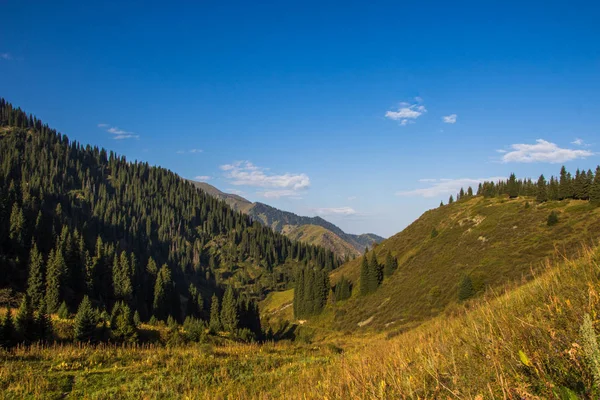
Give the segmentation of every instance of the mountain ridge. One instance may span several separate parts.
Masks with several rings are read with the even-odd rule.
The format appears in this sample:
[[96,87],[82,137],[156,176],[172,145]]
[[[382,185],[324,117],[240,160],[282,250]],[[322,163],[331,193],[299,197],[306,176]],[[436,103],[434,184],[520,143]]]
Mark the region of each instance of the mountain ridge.
[[[319,216],[312,217],[300,216],[294,213],[281,210],[261,202],[251,202],[239,195],[226,193],[207,183],[190,180],[194,185],[212,196],[224,201],[235,210],[249,215],[266,226],[271,227],[274,231],[285,234],[294,230],[296,237],[312,237],[316,240],[306,242],[312,244],[328,243],[322,238],[328,238],[339,244],[335,246],[325,246],[332,249],[341,257],[353,257],[362,254],[366,247],[370,248],[375,244],[379,243],[385,239],[373,233],[351,234],[344,232],[341,228]],[[306,235],[297,229],[303,226],[319,226],[329,232],[322,232],[323,236]],[[343,241],[346,245],[339,243]]]

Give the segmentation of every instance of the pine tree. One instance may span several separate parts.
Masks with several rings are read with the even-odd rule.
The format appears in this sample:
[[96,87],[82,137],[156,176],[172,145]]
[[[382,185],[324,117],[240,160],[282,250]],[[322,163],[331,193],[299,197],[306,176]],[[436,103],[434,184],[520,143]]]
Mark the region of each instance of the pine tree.
[[5,347],[10,347],[14,343],[15,335],[16,337],[15,331],[15,327],[10,306],[6,310],[5,316],[0,325],[0,345],[3,345]]
[[24,235],[25,219],[21,207],[15,202],[13,205],[10,217],[9,237],[13,243],[16,249],[22,249],[24,242]]
[[360,273],[360,293],[361,295],[365,295],[369,293],[369,264],[367,258],[367,253],[365,253],[362,259]]
[[546,181],[543,174],[539,177],[537,184],[536,200],[541,203],[546,202],[548,199]]
[[221,310],[221,322],[223,329],[229,332],[234,332],[237,330],[239,323],[238,307],[234,292],[232,287],[228,286],[225,292],[222,303]]
[[593,205],[598,206],[600,206],[600,166],[597,166],[595,173],[595,178],[594,176],[593,182],[590,188],[590,201]]
[[35,331],[36,333],[35,324],[34,311],[31,305],[31,300],[30,302],[29,296],[25,295],[23,298],[15,319],[15,326],[18,337],[27,342],[35,340]]
[[65,320],[69,318],[70,313],[67,305],[65,301],[63,301],[58,309],[57,314],[59,318]]
[[517,198],[519,194],[519,189],[515,174],[511,172],[511,174],[508,181],[507,186],[509,198]]
[[32,307],[38,308],[44,298],[44,288],[43,269],[44,269],[42,256],[38,249],[36,244],[34,243],[30,251],[29,268],[28,277],[27,294],[31,300]]
[[51,339],[52,335],[52,322],[50,317],[47,312],[47,308],[46,306],[45,299],[42,298],[37,314],[36,319],[36,324],[37,336],[39,340],[46,341]]
[[49,312],[55,312],[58,308],[62,300],[62,296],[64,276],[66,269],[65,261],[64,260],[62,250],[59,245],[56,250],[52,252],[48,261],[48,264],[46,280],[46,302]]
[[79,306],[74,321],[74,336],[76,341],[85,342],[94,341],[97,322],[96,314],[93,308],[90,300],[88,296],[85,296]]
[[300,268],[296,276],[295,284],[294,289],[294,301],[293,305],[294,309],[294,315],[297,319],[303,316],[305,311],[304,304],[304,289],[305,285],[304,276],[304,269]]
[[448,202],[448,204],[450,204],[454,203],[454,199],[452,195],[450,195]]
[[154,292],[154,300],[153,305],[154,315],[160,320],[165,320],[170,315],[169,310],[169,302],[171,298],[171,291],[172,287],[171,272],[166,264],[162,266],[157,275]]
[[115,306],[114,317],[111,316],[111,330],[114,338],[119,341],[133,343],[137,341],[137,330],[134,323],[131,311],[128,305],[123,302],[118,302]]
[[394,273],[397,268],[397,262],[396,258],[392,257],[391,253],[388,252],[385,263],[384,271],[384,275],[386,278],[389,277]]
[[369,292],[373,292],[377,290],[378,287],[381,283],[383,279],[383,273],[381,265],[378,262],[374,250],[371,255],[371,258],[369,262],[369,267],[368,288]]
[[222,326],[220,319],[220,310],[218,297],[214,293],[211,300],[210,316],[209,327],[212,332],[216,332],[220,331]]
[[567,199],[568,198],[572,198],[573,196],[572,192],[571,177],[569,173],[567,173],[566,169],[563,165],[560,172],[559,185],[559,200]]
[[113,289],[116,298],[127,302],[131,300],[132,292],[131,271],[129,263],[129,259],[126,252],[122,252],[119,258],[115,255],[113,265]]

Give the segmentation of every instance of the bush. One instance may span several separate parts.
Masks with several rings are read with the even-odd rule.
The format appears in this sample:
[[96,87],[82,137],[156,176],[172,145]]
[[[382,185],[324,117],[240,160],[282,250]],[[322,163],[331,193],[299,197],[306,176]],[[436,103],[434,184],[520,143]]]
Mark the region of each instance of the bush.
[[460,301],[464,301],[474,296],[475,294],[475,289],[472,280],[468,275],[464,275],[459,285],[458,296],[458,297]]
[[241,328],[243,329],[239,329],[236,333],[236,337],[243,342],[248,343],[255,342],[256,338],[255,334],[249,329],[247,328]]
[[559,220],[558,215],[559,214],[555,211],[552,211],[549,215],[547,221],[547,225],[549,226],[553,226],[557,224]]
[[183,327],[185,334],[185,340],[192,342],[202,343],[206,342],[206,325],[204,321],[191,317],[187,317],[184,323]]
[[436,228],[433,228],[431,232],[431,235],[430,235],[432,239],[438,236],[439,234],[439,233]]

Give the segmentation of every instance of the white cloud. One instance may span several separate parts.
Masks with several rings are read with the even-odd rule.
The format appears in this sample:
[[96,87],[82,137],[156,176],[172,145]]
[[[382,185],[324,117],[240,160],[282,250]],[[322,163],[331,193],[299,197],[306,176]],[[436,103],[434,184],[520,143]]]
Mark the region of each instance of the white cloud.
[[258,167],[249,161],[239,161],[231,164],[220,165],[220,169],[225,171],[225,177],[230,180],[230,183],[237,186],[246,186],[276,189],[259,193],[263,196],[269,198],[289,197],[296,196],[298,191],[307,189],[310,185],[310,179],[305,173],[297,174],[288,173],[282,174],[269,174],[267,168]]
[[357,196],[350,196],[346,199],[348,199],[348,201],[352,201],[357,199]]
[[213,178],[210,176],[202,175],[200,176],[196,176],[194,179],[198,181],[204,182],[209,180]]
[[577,138],[572,142],[570,143],[573,144],[580,146],[584,144],[584,141],[582,139],[578,138]]
[[245,194],[244,192],[237,189],[229,188],[230,189],[226,189],[226,192],[230,194],[240,195],[240,196]]
[[96,125],[100,128],[109,128],[104,130],[109,133],[112,134],[114,140],[120,140],[133,138],[138,139],[140,136],[132,132],[123,130],[105,123],[100,123]]
[[9,53],[0,53],[0,59],[7,60],[13,60],[13,58],[11,54]]
[[456,123],[457,119],[457,114],[450,114],[452,115],[444,116],[442,118],[444,123],[452,124]]
[[423,179],[419,179],[419,182],[436,182],[436,179],[425,178]]
[[400,191],[395,194],[398,196],[408,196],[435,197],[443,195],[453,195],[460,191],[461,188],[467,189],[470,186],[476,191],[479,184],[485,181],[491,181],[495,182],[501,180],[505,180],[505,177],[491,177],[489,178],[479,178],[475,179],[471,178],[449,179],[429,180],[425,181],[432,184],[428,187],[406,191]]
[[414,123],[416,119],[422,115],[427,112],[427,110],[424,105],[417,104],[422,102],[421,97],[415,98],[416,103],[412,104],[404,102],[400,103],[399,107],[397,111],[388,111],[385,113],[385,117],[400,122],[400,125],[404,126],[410,123]]
[[336,207],[332,208],[319,208],[313,209],[314,212],[319,215],[341,215],[345,216],[354,215],[356,214],[356,212],[353,208],[349,207]]
[[502,158],[502,162],[508,163],[509,162],[530,163],[537,162],[560,163],[580,158],[585,158],[595,154],[586,150],[581,150],[561,148],[554,143],[549,142],[542,139],[538,139],[535,144],[514,144],[510,146],[512,150],[505,153]]
[[203,153],[203,150],[201,149],[191,149],[187,150],[179,150],[175,153],[180,154],[184,154],[188,153],[193,154]]
[[257,192],[257,194],[265,198],[272,199],[278,199],[282,197],[285,197],[293,199],[301,199],[302,197],[298,195],[298,192],[289,189],[286,189],[282,190],[275,190],[269,191]]

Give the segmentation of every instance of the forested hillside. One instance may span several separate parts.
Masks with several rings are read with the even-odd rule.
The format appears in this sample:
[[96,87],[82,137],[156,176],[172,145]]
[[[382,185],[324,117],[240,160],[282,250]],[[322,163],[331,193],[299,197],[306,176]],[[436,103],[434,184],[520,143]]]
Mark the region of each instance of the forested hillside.
[[[338,259],[331,251],[291,240],[252,220],[249,216],[234,211],[224,202],[206,194],[172,172],[143,162],[131,162],[111,151],[73,141],[0,98],[0,288],[8,302],[23,296],[32,308],[46,307],[48,312],[56,312],[63,303],[69,312],[74,312],[85,298],[94,309],[110,311],[122,306],[143,321],[151,319],[164,320],[170,317],[181,322],[189,316],[207,320],[216,302],[227,302],[232,307],[236,328],[256,329],[257,309],[255,302],[277,285],[285,287],[293,276],[296,265],[307,265],[319,270],[331,271],[338,266]],[[220,301],[227,286],[229,295]]]

